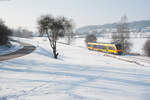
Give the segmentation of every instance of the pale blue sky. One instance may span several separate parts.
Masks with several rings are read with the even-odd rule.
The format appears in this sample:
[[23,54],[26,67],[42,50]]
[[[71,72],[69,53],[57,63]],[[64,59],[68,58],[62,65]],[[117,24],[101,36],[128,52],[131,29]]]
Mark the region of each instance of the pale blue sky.
[[0,18],[2,18],[6,23],[8,25],[13,28],[16,28],[20,26],[31,30],[36,31],[36,22],[38,17],[43,14],[51,14],[55,16],[65,16],[69,18],[73,19],[76,25],[76,28],[87,25],[99,25],[107,23],[117,22],[119,21],[121,16],[126,15],[127,15],[129,21],[140,20],[146,19],[150,19],[150,0],[18,0],[2,1],[0,0]]

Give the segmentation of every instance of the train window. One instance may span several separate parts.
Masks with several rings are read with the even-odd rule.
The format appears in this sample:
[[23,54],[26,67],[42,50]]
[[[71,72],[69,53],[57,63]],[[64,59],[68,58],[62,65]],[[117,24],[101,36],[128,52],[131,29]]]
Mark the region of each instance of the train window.
[[98,48],[98,45],[94,45],[94,48]]
[[89,45],[88,43],[88,47],[91,47],[90,43]]
[[97,48],[101,49],[99,44],[98,46],[97,44]]
[[121,45],[120,44],[116,44],[116,48],[119,50],[122,49]]
[[109,46],[108,49],[110,50],[114,50],[116,49],[112,46]]
[[102,49],[106,50],[106,46],[98,45],[94,45],[94,48]]
[[102,49],[106,50],[106,46],[100,46],[100,49]]

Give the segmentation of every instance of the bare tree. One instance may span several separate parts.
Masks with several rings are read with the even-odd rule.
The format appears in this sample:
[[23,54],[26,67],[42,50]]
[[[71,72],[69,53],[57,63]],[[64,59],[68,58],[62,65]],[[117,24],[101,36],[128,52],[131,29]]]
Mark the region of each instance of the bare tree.
[[68,33],[65,35],[67,44],[70,45],[74,39],[74,34],[75,33],[72,32]]
[[5,22],[0,19],[0,45],[6,45],[9,41],[9,37],[12,33],[12,31],[3,23]]
[[145,44],[143,49],[144,49],[145,54],[150,57],[150,39],[148,39]]
[[69,20],[64,17],[56,17],[56,18],[50,15],[43,15],[45,16],[41,16],[38,20],[38,27],[40,34],[40,36],[44,36],[42,35],[46,34],[49,40],[50,45],[52,48],[55,60],[56,58],[57,60],[58,53],[56,48],[57,46],[57,41],[59,37],[64,37],[64,36],[67,32],[68,34],[70,30],[71,32],[72,27],[72,23],[69,21],[71,20]]
[[117,32],[112,34],[112,38],[113,42],[121,44],[122,48],[123,49],[125,53],[129,53],[130,49],[131,44],[132,45],[129,41],[130,37],[130,33],[127,21],[128,20],[126,16],[122,16],[120,22],[118,24],[117,28]]
[[90,34],[86,36],[85,40],[86,46],[88,42],[96,42],[97,40],[96,36],[94,34]]
[[75,25],[73,22],[73,20],[70,20],[70,22],[72,25],[72,27],[67,31],[66,31],[65,35],[65,39],[67,44],[70,45],[74,39],[75,33],[74,34],[73,29]]

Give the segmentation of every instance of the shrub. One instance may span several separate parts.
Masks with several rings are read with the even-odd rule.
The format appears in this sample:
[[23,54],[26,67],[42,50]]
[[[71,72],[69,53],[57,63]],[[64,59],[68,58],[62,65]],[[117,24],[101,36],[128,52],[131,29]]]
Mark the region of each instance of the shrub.
[[93,34],[88,34],[90,35],[87,35],[85,40],[86,46],[88,42],[96,42],[97,40],[96,36]]
[[150,39],[148,39],[145,43],[144,47],[144,51],[146,55],[150,57]]
[[4,45],[8,43],[9,39],[9,37],[12,33],[12,31],[5,25],[3,21],[0,20],[0,45]]

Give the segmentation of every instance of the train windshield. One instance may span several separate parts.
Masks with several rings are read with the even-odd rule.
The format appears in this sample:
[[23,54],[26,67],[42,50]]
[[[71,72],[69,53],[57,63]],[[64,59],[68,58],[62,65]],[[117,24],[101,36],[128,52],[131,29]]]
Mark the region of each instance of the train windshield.
[[116,46],[118,50],[122,49],[122,46],[120,44],[116,44]]

